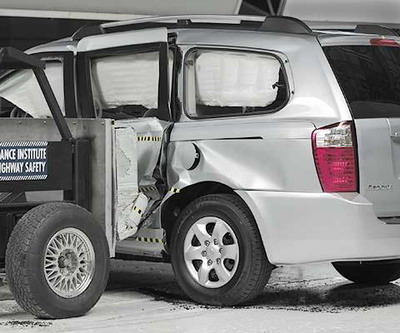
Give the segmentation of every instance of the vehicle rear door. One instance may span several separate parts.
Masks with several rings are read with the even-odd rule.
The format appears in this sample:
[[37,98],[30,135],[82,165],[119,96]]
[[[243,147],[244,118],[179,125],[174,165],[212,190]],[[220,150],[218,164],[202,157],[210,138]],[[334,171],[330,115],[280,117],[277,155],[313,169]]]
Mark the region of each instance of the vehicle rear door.
[[357,139],[359,166],[359,192],[373,203],[376,215],[383,218],[400,216],[400,49],[399,40],[373,36],[371,37],[364,37],[357,41],[347,42],[324,46],[324,50],[348,103],[354,118]]

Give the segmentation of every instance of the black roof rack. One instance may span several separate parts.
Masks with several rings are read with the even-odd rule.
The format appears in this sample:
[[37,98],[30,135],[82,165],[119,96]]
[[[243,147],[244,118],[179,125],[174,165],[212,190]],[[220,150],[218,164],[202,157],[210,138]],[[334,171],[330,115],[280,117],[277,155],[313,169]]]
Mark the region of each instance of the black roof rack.
[[240,30],[244,29],[257,31],[259,28],[261,23],[257,21],[251,21],[241,20],[240,24],[236,24],[212,22],[193,22],[189,19],[180,19],[172,23],[166,22],[150,21],[148,22],[134,23],[118,26],[102,27],[104,26],[83,26],[72,35],[72,40],[78,41],[85,37],[109,33],[137,30],[164,27],[168,29],[185,28],[211,28],[234,29]]
[[77,41],[81,40],[82,38],[91,36],[103,34],[103,30],[101,26],[97,25],[87,25],[78,29],[72,36],[72,40]]
[[103,27],[103,33],[108,33],[128,31],[145,29],[154,28],[164,27],[168,29],[187,28],[206,28],[223,29],[242,30],[244,29],[257,31],[260,26],[260,22],[254,21],[249,21],[241,20],[240,24],[221,23],[215,22],[194,22],[189,19],[183,19],[173,23],[161,22],[157,22],[159,21],[152,22],[134,23],[125,25],[117,26]]
[[398,38],[399,34],[396,31],[390,28],[384,26],[378,25],[357,25],[357,26],[354,31],[355,33],[374,34],[390,36],[397,36]]
[[192,21],[191,17],[180,16],[171,18],[165,17],[150,19],[139,19],[118,23],[120,22],[91,26],[85,26],[81,28],[72,36],[72,40],[77,41],[85,37],[109,33],[163,27],[170,29],[183,28],[205,28],[243,30],[274,32],[298,34],[312,34],[313,32],[309,26],[302,21],[292,17],[280,16],[267,16],[264,21],[252,19],[245,19],[248,17],[239,17],[232,22],[224,20],[218,23],[218,19],[213,18],[208,22],[199,21],[197,15]]
[[261,31],[274,32],[280,33],[303,34],[312,34],[313,32],[307,24],[300,20],[293,17],[283,16],[268,16],[263,23],[260,28]]

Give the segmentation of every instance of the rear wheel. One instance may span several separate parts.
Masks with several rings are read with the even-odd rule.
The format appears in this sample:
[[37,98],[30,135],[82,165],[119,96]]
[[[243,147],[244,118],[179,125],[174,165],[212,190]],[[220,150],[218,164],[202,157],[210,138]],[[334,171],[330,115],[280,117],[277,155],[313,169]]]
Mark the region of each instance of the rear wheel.
[[78,206],[66,203],[49,203],[37,207],[26,213],[16,225],[9,240],[6,256],[6,272],[10,287],[18,304],[29,313],[40,318],[65,318],[83,315],[95,305],[105,289],[108,277],[109,265],[109,254],[107,241],[101,227],[94,219],[91,213]]
[[386,284],[392,281],[394,281],[400,278],[400,261],[396,260],[395,261],[389,260],[387,261],[381,261],[359,262],[339,262],[333,263],[334,268],[344,277],[349,280],[356,283],[363,284]]
[[268,261],[255,221],[247,207],[239,198],[233,195],[220,194],[201,197],[190,204],[183,210],[174,228],[171,245],[171,260],[178,282],[187,295],[199,303],[219,305],[234,305],[250,301],[262,290],[269,278],[273,267]]

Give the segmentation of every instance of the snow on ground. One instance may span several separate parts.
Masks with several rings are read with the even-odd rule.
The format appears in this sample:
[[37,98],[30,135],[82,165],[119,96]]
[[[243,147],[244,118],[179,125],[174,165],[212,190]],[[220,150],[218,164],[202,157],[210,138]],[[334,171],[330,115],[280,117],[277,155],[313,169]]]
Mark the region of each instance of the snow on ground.
[[330,265],[324,264],[275,269],[269,283],[259,297],[249,305],[237,307],[215,307],[195,304],[186,297],[176,284],[170,265],[158,263],[133,262],[114,260],[107,290],[97,305],[84,317],[56,321],[36,320],[22,311],[12,299],[7,287],[0,287],[0,332],[117,332],[216,332],[220,333],[253,332],[399,332],[400,320],[398,313],[400,309],[400,282],[382,286],[357,286],[348,282],[339,276]]

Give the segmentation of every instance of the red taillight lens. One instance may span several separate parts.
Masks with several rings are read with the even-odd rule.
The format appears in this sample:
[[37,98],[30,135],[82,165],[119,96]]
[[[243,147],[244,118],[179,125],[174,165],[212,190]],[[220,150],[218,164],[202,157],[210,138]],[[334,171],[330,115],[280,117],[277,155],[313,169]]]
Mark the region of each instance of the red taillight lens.
[[355,139],[354,133],[355,133],[354,127],[352,122],[344,122],[330,126],[318,129],[313,132],[312,137],[313,149],[315,162],[320,182],[324,192],[354,192],[358,191],[358,181],[357,158]]
[[379,38],[374,38],[370,40],[370,44],[373,46],[378,46],[395,47],[400,47],[399,43],[395,40],[391,39]]

